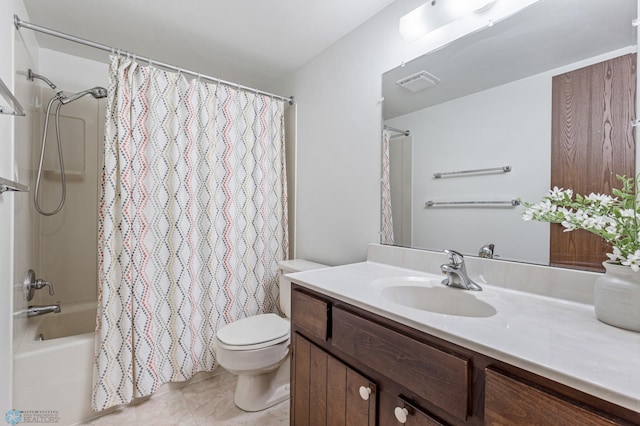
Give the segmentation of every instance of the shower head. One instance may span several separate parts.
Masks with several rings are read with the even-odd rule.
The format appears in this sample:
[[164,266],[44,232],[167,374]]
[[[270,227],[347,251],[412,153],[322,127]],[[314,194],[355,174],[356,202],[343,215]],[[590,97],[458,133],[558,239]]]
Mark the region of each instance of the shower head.
[[27,80],[34,81],[34,79],[39,79],[43,81],[48,84],[54,92],[57,88],[55,84],[50,81],[50,80],[43,76],[35,73],[30,69],[29,68],[27,76]]
[[99,99],[107,97],[107,90],[102,87],[93,87],[95,88],[88,89],[84,91],[76,93],[68,97],[64,98],[60,101],[63,105],[69,103],[78,99],[90,93],[94,98]]

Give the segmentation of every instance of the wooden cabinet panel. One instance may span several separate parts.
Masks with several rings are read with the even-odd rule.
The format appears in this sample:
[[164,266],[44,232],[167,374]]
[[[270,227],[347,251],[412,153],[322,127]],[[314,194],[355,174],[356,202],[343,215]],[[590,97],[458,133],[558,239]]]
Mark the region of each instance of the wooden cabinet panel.
[[327,425],[345,425],[347,383],[346,376],[346,369],[342,363],[333,357],[328,357],[328,369],[326,373],[327,377],[327,388],[329,396],[328,401],[328,408]]
[[321,350],[314,345],[307,342],[310,346],[309,398],[310,411],[309,422],[310,426],[319,426],[329,424],[327,421],[328,398],[327,391],[327,386],[328,376],[327,378],[328,359],[327,355]]
[[[364,377],[295,332],[294,339],[294,356],[291,424],[303,426],[312,425],[347,426],[372,426],[376,424],[376,386]],[[371,393],[366,400],[361,397],[359,391],[361,386],[371,389]]]
[[293,343],[293,361],[292,365],[291,416],[291,424],[297,426],[305,426],[309,424],[310,412],[309,402],[310,398],[311,345],[307,340],[302,338],[295,333]]
[[487,369],[485,387],[485,425],[492,425],[516,426],[549,425],[578,426],[605,425],[614,425],[618,423],[559,398],[542,390],[506,376],[491,369]]
[[447,411],[456,417],[463,420],[467,418],[470,390],[470,367],[467,360],[418,341],[341,309],[334,307],[332,311],[333,320],[332,329],[332,345],[357,359],[371,368],[384,374],[420,397]]
[[328,320],[329,305],[326,301],[319,299],[297,290],[293,290],[291,295],[292,301],[292,321],[309,333],[313,336],[325,341],[328,336]]

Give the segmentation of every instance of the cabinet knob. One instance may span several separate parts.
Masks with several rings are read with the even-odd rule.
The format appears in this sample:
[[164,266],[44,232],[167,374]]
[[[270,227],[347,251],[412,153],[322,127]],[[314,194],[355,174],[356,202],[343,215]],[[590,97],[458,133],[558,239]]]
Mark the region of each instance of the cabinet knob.
[[363,400],[368,400],[372,392],[371,388],[370,387],[360,386],[359,389],[359,394]]
[[407,417],[409,413],[409,412],[406,408],[400,407],[396,407],[394,411],[394,414],[398,422],[403,424],[407,422]]

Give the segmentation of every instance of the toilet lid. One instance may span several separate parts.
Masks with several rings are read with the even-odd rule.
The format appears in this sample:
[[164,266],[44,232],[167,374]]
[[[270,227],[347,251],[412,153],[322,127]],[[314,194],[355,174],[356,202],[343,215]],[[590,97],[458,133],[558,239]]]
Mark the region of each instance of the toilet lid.
[[229,324],[221,328],[217,333],[217,337],[220,342],[227,345],[238,346],[251,346],[266,343],[278,343],[285,340],[289,337],[290,325],[288,321],[275,314],[270,313],[245,318]]

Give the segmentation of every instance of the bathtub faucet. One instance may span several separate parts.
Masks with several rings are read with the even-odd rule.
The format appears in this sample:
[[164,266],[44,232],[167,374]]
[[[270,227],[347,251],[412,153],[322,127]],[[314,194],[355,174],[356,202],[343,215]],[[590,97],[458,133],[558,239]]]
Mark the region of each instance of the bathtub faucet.
[[52,305],[38,306],[29,306],[27,310],[27,317],[30,317],[42,315],[50,313],[60,313],[61,311],[60,302]]

